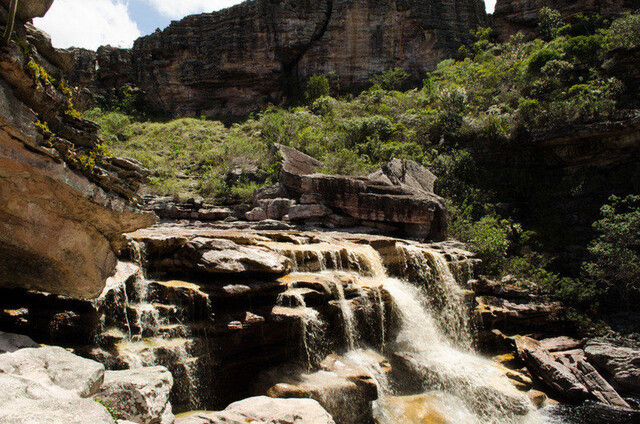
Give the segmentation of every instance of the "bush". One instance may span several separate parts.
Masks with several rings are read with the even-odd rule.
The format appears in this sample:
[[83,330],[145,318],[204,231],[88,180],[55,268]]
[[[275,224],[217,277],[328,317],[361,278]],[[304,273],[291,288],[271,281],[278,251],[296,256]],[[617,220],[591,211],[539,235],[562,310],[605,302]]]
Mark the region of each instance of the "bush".
[[314,75],[308,81],[306,90],[305,95],[307,102],[312,103],[318,99],[324,96],[328,96],[330,93],[330,88],[329,81],[327,77],[323,75]]
[[608,31],[604,32],[606,39],[606,44],[609,49],[624,48],[629,48],[635,46],[640,45],[640,14],[631,14],[618,19],[613,22]]
[[369,80],[372,84],[380,86],[383,90],[401,90],[409,77],[409,75],[404,69],[396,67],[397,68],[391,68],[380,74],[374,76]]
[[540,38],[546,41],[550,41],[556,37],[557,37],[559,30],[564,26],[560,12],[558,10],[554,10],[544,6],[540,11],[538,17],[539,22],[537,31]]
[[596,63],[600,57],[602,53],[604,45],[604,38],[599,35],[591,35],[589,36],[579,36],[568,39],[565,44],[564,50],[568,57],[573,59],[578,62],[590,64]]
[[339,126],[345,137],[345,147],[355,147],[356,145],[366,143],[369,138],[377,138],[382,141],[387,141],[393,132],[393,124],[388,118],[377,115],[369,117],[352,119],[342,121]]
[[553,60],[557,60],[561,59],[561,54],[554,50],[548,48],[544,48],[539,50],[530,56],[527,62],[527,68],[530,74],[539,74],[544,66],[549,62]]
[[478,221],[474,222],[466,218],[457,221],[452,227],[452,233],[462,241],[469,243],[471,249],[483,262],[481,267],[483,272],[494,275],[498,274],[502,271],[506,261],[509,244],[510,224],[507,220],[503,220],[494,215],[488,215],[483,217]]
[[362,157],[352,150],[346,149],[342,149],[329,155],[325,158],[324,165],[322,172],[329,174],[348,175],[363,176],[369,174],[372,169],[372,166],[364,161]]
[[590,259],[584,266],[586,278],[604,288],[609,295],[616,299],[621,299],[628,308],[632,300],[639,301],[638,294],[640,290],[640,196],[631,195],[625,198],[613,196],[609,199],[609,203],[601,207],[601,219],[592,224],[597,236],[589,246]]

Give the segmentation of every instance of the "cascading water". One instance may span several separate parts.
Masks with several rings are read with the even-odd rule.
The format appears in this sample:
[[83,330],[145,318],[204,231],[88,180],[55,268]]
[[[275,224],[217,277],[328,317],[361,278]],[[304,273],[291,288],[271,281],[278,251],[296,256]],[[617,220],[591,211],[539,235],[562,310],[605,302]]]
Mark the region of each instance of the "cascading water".
[[431,315],[435,317],[440,331],[446,334],[449,340],[454,342],[457,347],[470,351],[472,347],[472,327],[468,305],[465,301],[465,292],[458,284],[449,267],[445,258],[435,250],[406,244],[397,246],[402,260],[404,269],[407,270],[403,276],[405,280],[414,279],[424,287],[422,297],[427,296]]
[[[532,406],[527,397],[515,389],[497,365],[472,353],[472,331],[469,308],[465,301],[465,291],[458,285],[444,257],[435,250],[408,244],[396,245],[405,272],[402,279],[388,277],[380,254],[370,246],[338,242],[328,247],[323,245],[311,255],[288,252],[294,263],[294,269],[314,269],[328,274],[327,263],[341,271],[354,270],[357,278],[374,280],[391,296],[399,322],[399,328],[394,340],[388,340],[386,351],[395,357],[420,381],[419,396],[408,399],[403,392],[402,382],[391,383],[386,375],[367,359],[369,355],[363,350],[353,320],[353,314],[341,288],[337,293],[345,328],[348,333],[347,344],[349,350],[345,356],[350,360],[369,370],[376,380],[380,396],[377,402],[377,418],[382,424],[413,423],[411,409],[426,402],[438,404],[437,413],[451,423],[517,423],[530,421]],[[408,283],[407,279],[415,279],[417,284]],[[383,315],[384,307],[380,305],[380,310]],[[342,252],[339,258],[335,252]],[[404,399],[400,405],[397,399]]]
[[[268,283],[274,290],[269,312],[283,322],[295,322],[300,324],[299,341],[308,381],[327,375],[324,369],[316,371],[328,354],[338,351],[348,360],[368,370],[377,383],[379,397],[375,405],[376,418],[379,424],[422,423],[424,414],[442,419],[436,422],[505,424],[527,422],[531,406],[527,397],[515,389],[497,365],[474,354],[470,316],[469,293],[458,284],[444,256],[428,246],[398,241],[384,246],[384,257],[369,244],[351,242],[344,238],[328,234],[314,234],[307,244],[261,240],[258,245],[289,258],[293,272]],[[219,290],[216,281],[194,284],[177,281],[149,281],[141,270],[128,284],[119,288],[118,301],[124,303],[124,318],[131,317],[128,326],[102,329],[117,341],[118,356],[131,367],[180,364],[179,370],[172,369],[191,409],[199,408],[200,373],[194,357],[190,325],[197,325],[203,315],[194,310],[206,307],[207,328],[214,328],[208,290]],[[139,268],[146,269],[144,246],[134,244],[134,255]],[[393,373],[381,368],[374,358],[381,354],[393,363]],[[197,297],[175,302],[179,291],[199,293]],[[199,332],[198,337],[208,345],[218,339]],[[181,325],[180,314],[189,315],[189,324]],[[329,331],[336,323],[343,332]],[[167,292],[169,297],[155,304]],[[237,320],[237,327],[242,329],[243,323]],[[251,299],[246,299],[252,313]]]
[[321,319],[319,313],[314,309],[307,306],[306,301],[302,293],[289,282],[286,291],[278,295],[277,304],[281,306],[293,309],[301,324],[302,343],[306,358],[307,365],[310,369],[313,364],[318,362],[320,358],[318,354],[320,344],[323,338],[326,327],[326,323]]
[[[144,245],[131,241],[134,264],[127,264],[131,275],[128,281],[133,280],[129,285],[125,280],[119,285],[106,288],[101,297],[95,301],[96,307],[101,312],[102,320],[100,333],[104,335],[115,335],[120,341],[116,344],[119,359],[130,368],[138,368],[159,365],[170,365],[168,362],[181,366],[186,388],[185,393],[189,407],[195,410],[201,406],[197,395],[200,384],[197,368],[189,351],[189,328],[178,323],[172,323],[167,316],[161,312],[151,298],[149,288],[152,281],[147,280]],[[123,335],[117,327],[117,319],[111,319],[112,328],[106,328],[105,318],[110,316],[114,308],[122,309],[116,314],[124,320],[126,331]],[[178,334],[170,334],[173,327],[179,327]],[[158,357],[158,352],[162,353],[162,358]],[[105,297],[105,293],[112,293]],[[133,320],[129,318],[133,314]]]

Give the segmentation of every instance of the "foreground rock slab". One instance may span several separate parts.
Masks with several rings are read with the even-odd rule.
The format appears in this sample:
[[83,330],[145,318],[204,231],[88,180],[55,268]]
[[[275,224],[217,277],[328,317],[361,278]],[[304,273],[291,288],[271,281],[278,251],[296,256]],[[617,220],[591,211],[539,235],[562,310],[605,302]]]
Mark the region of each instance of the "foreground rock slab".
[[64,390],[72,392],[83,398],[94,395],[103,383],[105,370],[104,366],[100,363],[79,357],[59,347],[46,347],[42,348],[27,348],[11,353],[0,355],[0,372],[36,382],[46,388],[56,391]]
[[244,424],[248,423],[263,424],[335,424],[332,418],[320,405],[317,401],[310,399],[276,399],[264,396],[259,396],[233,403],[222,412],[196,412],[184,414],[176,419],[175,424]]
[[15,353],[0,354],[0,422],[4,424],[115,424],[115,420],[105,404],[114,409],[118,416],[125,421],[137,424],[173,424],[174,418],[168,398],[173,382],[171,374],[164,367],[143,368],[132,370],[106,372],[102,364],[73,354],[59,347],[22,348]]
[[602,338],[594,339],[588,341],[585,347],[585,352],[588,359],[600,369],[610,375],[613,385],[620,390],[636,393],[640,393],[640,346],[626,345],[620,341]]
[[107,402],[117,411],[118,417],[140,424],[169,424],[173,422],[173,416],[169,396],[173,383],[173,377],[165,367],[157,366],[118,371],[106,371],[104,383],[95,397]]

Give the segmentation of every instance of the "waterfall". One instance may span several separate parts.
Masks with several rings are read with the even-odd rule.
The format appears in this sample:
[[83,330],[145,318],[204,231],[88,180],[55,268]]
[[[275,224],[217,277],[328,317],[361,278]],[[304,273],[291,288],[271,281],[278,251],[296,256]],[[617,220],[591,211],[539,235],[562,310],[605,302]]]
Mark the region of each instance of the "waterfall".
[[276,303],[282,308],[291,309],[293,315],[298,317],[301,325],[302,344],[308,368],[312,368],[313,365],[321,360],[319,347],[324,337],[326,327],[326,323],[322,320],[318,312],[314,309],[307,306],[306,301],[302,293],[296,288],[292,282],[288,282],[286,290],[278,295]]
[[[159,365],[167,366],[172,372],[176,372],[176,366],[180,367],[186,387],[183,392],[190,409],[197,409],[202,406],[197,393],[201,385],[194,357],[190,353],[192,345],[190,328],[174,317],[170,319],[169,315],[176,315],[176,308],[166,307],[163,312],[151,299],[150,286],[153,282],[148,279],[146,273],[146,260],[144,244],[131,240],[132,256],[135,263],[119,262],[116,277],[108,280],[102,295],[94,303],[101,316],[99,333],[103,336],[114,336],[118,340],[115,344],[118,355],[118,360],[129,368],[138,368]],[[119,279],[117,274],[125,274],[126,278],[121,275]]]
[[[444,257],[435,250],[411,245],[400,245],[396,247],[402,260],[405,273],[402,279],[388,277],[380,254],[368,245],[356,245],[346,246],[348,252],[349,264],[360,273],[377,282],[391,297],[399,322],[399,329],[394,340],[390,340],[388,350],[420,379],[423,398],[416,398],[411,401],[419,403],[426,399],[438,405],[438,413],[443,414],[448,422],[507,424],[522,422],[532,407],[526,396],[515,389],[499,367],[495,364],[474,354],[472,350],[472,339],[469,308],[465,301],[465,292],[457,283]],[[387,377],[366,360],[367,354],[349,339],[347,357],[369,370],[378,384],[380,397],[377,403],[378,419],[384,424],[398,424],[399,408],[395,400],[397,395]],[[353,314],[345,311],[343,315],[345,329],[353,327],[349,322]],[[343,308],[347,308],[349,303],[340,301]],[[415,284],[408,282],[414,273]],[[402,389],[402,382],[396,384]],[[340,300],[345,295],[341,291]],[[359,337],[354,331],[353,337]]]
[[[384,244],[376,250],[369,244],[352,242],[335,234],[314,234],[309,244],[260,240],[257,244],[290,259],[293,272],[268,282],[277,283],[268,304],[270,313],[286,322],[295,322],[299,346],[299,362],[313,376],[328,353],[339,351],[348,360],[368,370],[377,383],[379,397],[374,409],[379,424],[411,424],[424,422],[419,416],[430,416],[433,422],[510,424],[529,422],[531,404],[525,395],[514,388],[500,367],[474,353],[470,293],[459,284],[443,254],[425,245],[401,241]],[[108,303],[118,303],[117,307],[101,304],[107,316],[109,308],[118,312],[106,322],[102,332],[115,342],[119,359],[131,368],[153,365],[166,365],[174,373],[181,395],[191,410],[209,406],[201,403],[201,371],[195,352],[202,356],[202,344],[208,349],[214,338],[206,334],[192,335],[203,316],[212,326],[211,304],[205,284],[215,285],[217,280],[195,284],[177,281],[152,281],[144,274],[147,266],[144,244],[133,242],[132,248],[138,271],[126,284],[111,287],[113,293]],[[381,368],[380,362],[373,359],[374,354],[393,364],[393,371]],[[180,297],[175,293],[198,292],[198,297]],[[252,312],[250,299],[245,313]]]
[[404,271],[403,280],[413,280],[422,285],[423,291],[420,298],[429,297],[422,303],[430,310],[436,321],[440,333],[445,333],[450,341],[460,348],[468,351],[472,349],[473,342],[471,316],[468,304],[465,297],[465,292],[458,284],[444,256],[435,250],[419,246],[405,244],[398,246],[398,251],[402,260]]

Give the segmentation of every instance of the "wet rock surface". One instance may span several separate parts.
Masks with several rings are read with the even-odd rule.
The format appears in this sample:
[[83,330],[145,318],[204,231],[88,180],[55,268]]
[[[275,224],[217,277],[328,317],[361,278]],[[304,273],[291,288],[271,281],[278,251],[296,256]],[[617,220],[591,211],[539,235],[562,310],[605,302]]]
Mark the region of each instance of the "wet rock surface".
[[0,331],[0,354],[5,353],[11,353],[23,348],[33,348],[40,346],[30,338],[26,336],[18,334],[7,333]]
[[[310,398],[318,401],[337,423],[364,423],[373,421],[372,401],[378,399],[378,390],[376,382],[370,372],[345,358],[333,354],[324,359],[320,365],[320,370],[315,372],[308,372],[304,368],[288,366],[281,367],[265,372],[258,377],[255,390],[274,398]],[[390,366],[383,357],[375,358],[381,367],[387,367],[390,371]]]
[[[395,238],[362,234],[256,230],[215,225],[165,224],[128,234],[132,251],[127,256],[139,255],[148,277],[142,277],[140,265],[121,261],[101,296],[94,302],[73,300],[62,297],[32,293],[25,298],[17,292],[0,300],[0,329],[18,327],[35,339],[73,346],[80,354],[98,360],[114,370],[159,364],[166,366],[180,383],[171,392],[171,403],[177,411],[197,409],[202,405],[224,406],[230,402],[251,395],[251,383],[258,373],[272,367],[307,357],[303,341],[309,334],[304,326],[313,310],[331,331],[324,333],[317,355],[325,355],[345,344],[344,304],[353,312],[353,327],[371,346],[380,346],[393,332],[392,300],[380,285],[366,277],[375,271],[366,255],[380,254],[383,265],[400,274],[400,247],[409,242]],[[473,263],[468,252],[444,243],[427,246],[440,250],[455,264]],[[363,403],[368,409],[376,387],[369,385]],[[251,266],[243,262],[239,252],[250,252]],[[256,251],[271,259],[258,265]],[[364,393],[362,384],[351,392]],[[206,252],[215,252],[216,261],[207,256]],[[347,378],[347,387],[357,387]],[[318,273],[325,266],[331,271]],[[205,258],[209,269],[202,268]]]

